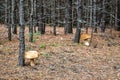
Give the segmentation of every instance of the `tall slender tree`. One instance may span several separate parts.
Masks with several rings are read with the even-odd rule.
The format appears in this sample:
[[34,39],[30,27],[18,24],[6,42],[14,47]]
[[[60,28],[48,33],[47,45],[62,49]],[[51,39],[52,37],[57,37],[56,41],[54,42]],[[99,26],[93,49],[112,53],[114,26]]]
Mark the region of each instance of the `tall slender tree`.
[[82,25],[81,20],[82,22],[82,12],[83,8],[82,4],[82,0],[77,0],[77,7],[76,5],[77,9],[77,26],[74,40],[75,43],[79,43],[80,39],[81,29]]
[[117,17],[118,15],[117,16],[118,10],[118,5],[117,7],[118,1],[119,0],[115,0],[115,5],[116,3],[115,10],[115,29],[117,29],[118,23]]
[[101,32],[105,32],[106,27],[105,22],[105,0],[103,0],[102,3],[102,21]]
[[96,32],[97,34],[97,28],[96,23],[97,25],[96,20],[96,0],[93,0],[93,25],[91,34],[90,45],[91,45],[93,37],[93,32]]
[[89,17],[90,9],[89,8],[90,0],[87,0],[86,3],[86,8],[87,6],[86,13],[86,23],[87,21],[86,28],[86,33],[88,33],[89,21]]
[[8,3],[9,7],[8,8],[8,40],[11,41],[12,39],[12,35],[11,30],[12,32],[11,20],[11,0],[9,0]]
[[93,19],[93,0],[90,0],[90,27],[92,27]]
[[96,15],[96,9],[97,5],[96,4],[96,0],[93,0],[93,22],[94,32],[97,33],[97,28]]
[[13,31],[14,34],[14,28],[16,27],[15,24],[15,0],[12,0],[12,4],[11,13],[11,24]]
[[43,0],[39,0],[40,3],[39,6],[38,18],[39,20],[38,25],[39,23],[38,27],[38,31],[42,34],[46,33],[45,32],[44,19],[44,13],[43,4]]
[[11,15],[13,15],[12,20],[13,18],[12,22],[13,26],[12,30],[13,34],[17,34],[17,9],[18,11],[17,7],[18,8],[17,4],[14,3],[17,3],[17,0],[12,0],[12,7],[13,5],[12,10],[13,14]]
[[53,0],[52,13],[52,18],[53,30],[53,34],[56,35],[56,24],[57,26],[56,19],[56,0]]
[[24,21],[25,23],[24,18],[24,0],[20,0],[19,2],[20,2],[19,8],[19,12],[20,24],[20,33],[19,31],[20,34],[19,35],[20,39],[19,48],[20,46],[19,51],[19,66],[24,66],[25,60],[24,59],[25,45],[24,33],[25,25]]
[[36,10],[37,6],[37,0],[34,0],[34,5],[33,9],[34,11],[33,20],[34,32],[36,32],[37,20],[36,21],[37,17],[37,8]]
[[32,42],[33,42],[33,6],[34,8],[33,4],[33,0],[31,0],[31,8],[30,19],[29,32],[30,37],[29,35],[29,41]]
[[64,32],[65,34],[68,33],[72,33],[72,0],[66,0],[65,6],[66,6],[65,10],[66,8],[65,13],[65,28]]
[[118,12],[117,16],[118,20],[118,23],[117,30],[120,31],[120,1],[118,0],[117,6],[118,4],[118,10],[117,8]]
[[5,0],[5,23],[7,26],[8,22],[8,0]]

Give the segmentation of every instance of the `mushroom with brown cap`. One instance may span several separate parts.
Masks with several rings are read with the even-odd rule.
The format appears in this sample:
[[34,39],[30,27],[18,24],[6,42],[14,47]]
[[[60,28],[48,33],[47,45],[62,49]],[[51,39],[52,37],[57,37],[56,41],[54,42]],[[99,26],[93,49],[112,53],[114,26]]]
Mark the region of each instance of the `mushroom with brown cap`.
[[35,66],[34,58],[35,59],[39,57],[39,53],[36,51],[28,51],[26,52],[25,53],[25,59],[30,59],[30,64],[31,66]]
[[83,33],[80,35],[80,39],[84,41],[84,45],[89,46],[90,45],[89,42],[90,37],[91,39],[91,34]]

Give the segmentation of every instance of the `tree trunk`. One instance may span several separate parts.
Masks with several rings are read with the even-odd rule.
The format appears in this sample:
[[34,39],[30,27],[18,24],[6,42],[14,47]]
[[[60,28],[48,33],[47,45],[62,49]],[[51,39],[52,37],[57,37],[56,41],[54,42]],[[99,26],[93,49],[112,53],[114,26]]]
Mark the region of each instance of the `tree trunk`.
[[94,26],[93,25],[92,22],[93,24],[93,0],[90,0],[90,27]]
[[12,25],[12,30],[13,34],[17,34],[15,30],[16,29],[15,20],[15,0],[12,0],[12,4],[11,13],[11,23],[12,21],[11,27]]
[[[13,32],[12,30],[13,34],[17,34],[17,20],[18,22],[17,17],[17,3],[14,8],[14,23]],[[15,3],[14,4],[18,2],[15,0]]]
[[36,19],[37,15],[37,9],[36,11],[37,5],[37,0],[34,0],[34,6],[33,10],[34,10],[33,20],[34,28],[34,32],[36,32],[37,20],[36,21],[37,17]]
[[117,17],[118,19],[118,24],[117,31],[120,31],[120,1],[118,0],[118,10],[117,8],[118,12],[117,16],[118,15]]
[[97,28],[96,23],[97,25],[96,20],[96,0],[93,0],[93,25],[91,35],[90,43],[89,47],[91,45],[93,37],[93,32],[97,33]]
[[43,22],[44,18],[43,20],[44,16],[43,18],[44,14],[43,4],[43,0],[40,0],[39,11],[39,15],[38,16],[39,20],[38,24],[39,22],[38,31],[42,34],[46,33],[45,32],[44,20]]
[[[8,7],[8,40],[11,41],[12,40],[11,27],[11,8],[12,7]],[[8,5],[11,6],[11,4],[10,0],[8,2]]]
[[82,23],[79,22],[79,20],[82,20],[82,12],[83,8],[82,4],[82,0],[77,0],[77,26],[75,36],[74,42],[77,43],[79,43],[80,39],[80,37],[81,31]]
[[53,34],[56,35],[56,24],[57,26],[56,19],[56,0],[53,0],[52,13],[52,17],[53,15],[52,19],[53,29]]
[[30,20],[30,24],[29,29],[29,33],[30,37],[29,35],[29,41],[32,42],[33,42],[33,0],[31,0],[31,7]]
[[114,0],[116,1],[115,12],[115,29],[117,29],[118,25],[118,19],[117,21],[118,14],[117,16],[118,11],[118,7],[117,3],[118,5],[118,0]]
[[20,20],[20,35],[19,33],[20,38],[20,42],[19,47],[20,45],[19,52],[19,66],[24,66],[25,60],[24,59],[25,45],[24,32],[24,27],[25,29],[24,24],[24,0],[20,0],[19,14]]
[[67,0],[65,5],[66,5],[65,18],[65,28],[64,32],[65,34],[70,33],[72,33],[72,0]]
[[101,32],[105,32],[106,27],[105,22],[105,0],[103,0],[102,5],[102,10],[103,8],[102,13],[102,21]]
[[5,23],[7,27],[8,21],[8,0],[5,0]]
[[97,28],[96,15],[96,0],[93,0],[93,7],[94,5],[93,12],[93,22],[94,32],[97,33]]
[[66,5],[65,18],[65,28],[64,32],[65,34],[70,33],[72,33],[72,0],[67,0],[65,5]]
[[86,9],[86,20],[87,22],[85,27],[86,29],[86,33],[88,33],[88,29],[89,25],[88,22],[89,24],[89,20],[88,16],[89,18],[90,9],[89,8],[90,0],[88,0],[86,4],[86,7],[88,7],[88,9]]

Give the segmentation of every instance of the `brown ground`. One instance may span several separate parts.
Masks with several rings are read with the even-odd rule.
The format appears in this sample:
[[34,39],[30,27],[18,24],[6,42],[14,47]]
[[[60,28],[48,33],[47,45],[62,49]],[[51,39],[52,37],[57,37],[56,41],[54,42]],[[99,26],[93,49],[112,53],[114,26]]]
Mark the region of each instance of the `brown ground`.
[[74,35],[74,34],[63,35],[63,29],[61,28],[57,28],[57,36],[53,36],[51,33],[52,28],[48,27],[47,26],[47,31],[45,35],[42,35],[34,34],[34,43],[30,43],[29,40],[28,30],[26,30],[25,39],[26,37],[26,51],[29,50],[37,50],[42,55],[37,59],[35,60],[36,64],[36,66],[34,67],[30,67],[29,64],[29,60],[25,60],[25,64],[27,64],[23,67],[20,67],[16,64],[18,64],[19,46],[19,40],[16,38],[19,36],[13,35],[12,40],[13,41],[8,41],[7,38],[7,30],[3,25],[1,26],[0,27],[0,80],[120,80],[120,39],[117,32],[113,32],[112,37],[109,33],[103,34],[98,33],[96,34],[94,33],[93,41],[91,46],[87,47],[81,44],[77,44],[73,43]]

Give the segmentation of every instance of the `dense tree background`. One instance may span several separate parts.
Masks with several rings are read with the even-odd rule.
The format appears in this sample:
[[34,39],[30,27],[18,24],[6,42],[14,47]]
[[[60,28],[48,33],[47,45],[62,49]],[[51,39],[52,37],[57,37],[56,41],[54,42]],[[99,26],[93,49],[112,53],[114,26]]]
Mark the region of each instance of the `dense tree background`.
[[[34,27],[34,31],[36,31],[36,26],[38,26],[38,31],[42,31],[41,32],[43,35],[45,32],[45,25],[47,24],[51,26],[55,26],[53,27],[54,29],[56,25],[57,26],[61,26],[65,27],[65,33],[72,33],[72,30],[69,28],[75,27],[77,24],[77,3],[78,5],[77,0],[65,0],[67,1],[61,0],[50,0],[52,1],[46,0],[25,0],[24,3],[25,13],[24,11],[25,19],[25,24],[29,26],[30,26],[30,33],[31,31],[31,27],[32,25]],[[96,18],[96,25],[99,25],[101,22],[102,26],[100,27],[104,28],[104,23],[107,24],[111,25],[111,24],[115,25],[115,27],[119,28],[119,23],[120,10],[119,5],[120,1],[118,0],[82,0],[83,12],[82,14],[83,18],[81,21],[85,21],[81,23],[85,24],[85,27],[91,26],[90,27],[94,24],[93,21],[95,16],[94,15],[94,9],[96,12],[95,11]],[[16,25],[19,25],[19,16],[16,16],[20,13],[18,13],[19,9],[19,0],[1,0],[0,3],[0,23],[3,23],[7,25],[12,27],[13,32],[16,33],[16,30],[15,32]],[[95,3],[95,8],[94,6]],[[118,22],[118,25],[115,24],[117,24]],[[104,31],[103,29],[102,31]]]

